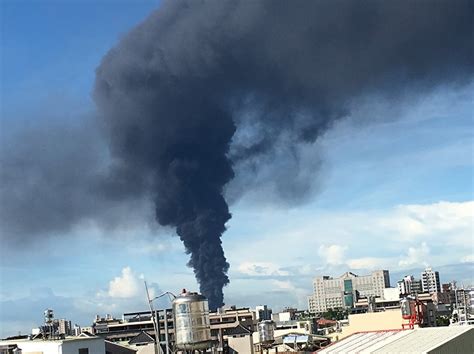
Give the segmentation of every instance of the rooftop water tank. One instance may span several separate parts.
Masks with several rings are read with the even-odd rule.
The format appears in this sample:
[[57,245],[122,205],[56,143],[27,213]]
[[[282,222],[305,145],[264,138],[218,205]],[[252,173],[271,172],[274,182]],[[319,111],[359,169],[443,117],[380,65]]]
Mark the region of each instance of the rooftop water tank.
[[176,347],[181,350],[201,350],[210,348],[212,344],[211,339],[208,301],[206,297],[197,293],[184,291],[174,299],[172,304],[174,317],[175,329],[175,339]]
[[266,346],[271,346],[271,345],[274,341],[274,331],[275,325],[273,321],[269,320],[261,321],[258,325],[259,339],[261,346],[265,347]]
[[403,298],[400,302],[401,310],[403,319],[409,319],[413,316],[415,315],[416,311],[415,306],[416,308],[416,303],[413,299]]

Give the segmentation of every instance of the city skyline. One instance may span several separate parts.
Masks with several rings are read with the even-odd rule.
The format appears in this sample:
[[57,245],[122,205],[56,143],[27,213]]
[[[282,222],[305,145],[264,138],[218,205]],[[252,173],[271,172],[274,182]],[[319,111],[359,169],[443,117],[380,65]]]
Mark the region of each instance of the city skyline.
[[[347,271],[364,274],[377,269],[389,269],[392,287],[405,275],[416,270],[415,277],[428,265],[439,271],[442,284],[455,279],[466,285],[473,285],[474,258],[473,253],[473,110],[474,83],[471,76],[467,83],[446,83],[432,88],[420,96],[410,90],[393,100],[376,94],[366,95],[351,108],[351,115],[337,123],[314,143],[298,147],[300,159],[290,166],[266,163],[256,175],[240,174],[225,188],[232,216],[222,240],[228,262],[230,283],[224,290],[226,304],[255,307],[265,293],[266,304],[276,308],[292,305],[303,308],[311,292],[313,278],[324,275],[338,276]],[[147,309],[142,279],[147,280],[154,292],[199,289],[192,270],[186,266],[189,258],[173,229],[159,226],[154,219],[151,199],[144,196],[127,205],[107,205],[104,219],[97,221],[93,213],[62,231],[52,232],[45,237],[13,238],[2,235],[0,282],[0,336],[27,330],[40,323],[43,309],[52,307],[58,315],[80,322],[92,321],[94,315]],[[102,168],[109,154],[94,122],[95,107],[91,97],[95,71],[105,53],[126,33],[160,5],[154,1],[124,2],[112,7],[106,2],[65,4],[29,1],[19,2],[2,2],[4,32],[2,36],[2,134],[2,162],[13,156],[41,161],[40,151],[63,151],[65,160],[80,158],[74,149],[86,146]],[[284,196],[288,174],[293,181],[294,198]],[[247,183],[251,187],[244,193],[240,186]]]

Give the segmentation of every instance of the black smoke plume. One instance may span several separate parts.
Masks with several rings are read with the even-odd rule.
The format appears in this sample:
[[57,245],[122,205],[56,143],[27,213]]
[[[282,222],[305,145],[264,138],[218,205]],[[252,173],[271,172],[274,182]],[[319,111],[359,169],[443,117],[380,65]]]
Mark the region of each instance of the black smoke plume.
[[[345,116],[350,105],[363,95],[375,93],[394,98],[408,89],[421,92],[444,83],[465,82],[472,77],[473,2],[461,0],[404,1],[206,1],[164,1],[161,7],[122,39],[104,58],[97,71],[94,96],[103,118],[103,124],[113,154],[124,168],[152,176],[152,191],[158,223],[175,227],[191,258],[189,264],[193,268],[202,292],[209,298],[211,309],[223,304],[223,288],[228,282],[228,267],[221,243],[221,237],[231,216],[223,192],[239,163],[271,151],[282,138],[290,145],[314,141],[338,119]],[[251,141],[236,138],[236,132],[254,131]]]

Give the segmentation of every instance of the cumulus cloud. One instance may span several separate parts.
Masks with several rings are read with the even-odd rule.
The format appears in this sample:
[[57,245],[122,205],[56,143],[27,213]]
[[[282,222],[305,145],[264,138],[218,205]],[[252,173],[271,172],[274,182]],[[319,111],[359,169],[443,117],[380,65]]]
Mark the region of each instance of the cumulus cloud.
[[420,246],[416,247],[409,247],[407,253],[397,264],[401,267],[406,267],[418,265],[428,266],[428,263],[426,261],[430,256],[430,249],[426,243],[427,242],[422,242]]
[[405,240],[426,236],[432,237],[442,233],[447,234],[461,233],[465,235],[473,229],[472,215],[474,214],[474,201],[456,202],[439,201],[441,202],[430,204],[418,204],[400,205],[393,210],[391,215],[383,216],[376,220],[377,226],[396,233]]
[[[281,266],[278,254],[284,249],[286,266],[294,266],[297,259],[314,259],[316,263],[334,266],[349,263],[361,263],[361,258],[366,263],[377,263],[381,258],[390,260],[393,266],[397,266],[401,258],[407,258],[403,264],[410,259],[409,254],[401,255],[399,249],[418,248],[422,241],[432,249],[427,255],[431,257],[439,255],[436,245],[451,246],[450,259],[442,253],[444,261],[450,263],[455,262],[466,255],[466,240],[470,240],[474,231],[474,225],[472,217],[474,213],[474,201],[456,202],[447,202],[443,201],[430,204],[406,204],[383,210],[333,211],[331,212],[307,209],[300,212],[292,211],[290,218],[286,210],[273,209],[251,210],[253,217],[259,219],[261,224],[270,225],[263,233],[258,228],[259,238],[249,237],[246,241],[247,246],[246,259],[259,257],[261,263],[271,262],[275,267]],[[234,258],[233,249],[238,250],[238,245],[229,242],[230,257]],[[243,263],[242,254],[236,254],[235,258]],[[290,238],[296,247],[287,247]],[[259,251],[265,246],[265,253]],[[233,218],[239,218],[238,212]],[[350,257],[346,254],[350,248]],[[248,216],[244,214],[244,219]]]
[[109,286],[107,294],[113,298],[131,298],[137,296],[142,288],[140,280],[144,276],[138,276],[132,271],[130,267],[126,267],[122,269],[121,276],[116,277],[109,282]]
[[320,245],[318,252],[319,255],[327,264],[332,265],[339,265],[344,263],[345,255],[345,251],[347,250],[347,246],[343,246],[335,244],[333,244],[328,246],[324,245]]
[[[110,280],[106,289],[99,290],[94,297],[85,299],[83,298],[77,299],[78,303],[78,307],[87,308],[92,308],[101,313],[110,313],[119,314],[124,312],[137,310],[142,311],[148,309],[144,284],[145,279],[143,274],[137,274],[131,267],[127,266],[122,268],[120,276],[117,276]],[[163,293],[157,283],[147,281],[149,297],[153,298],[158,294]],[[171,306],[166,298],[159,298],[154,303],[157,308],[163,308]]]

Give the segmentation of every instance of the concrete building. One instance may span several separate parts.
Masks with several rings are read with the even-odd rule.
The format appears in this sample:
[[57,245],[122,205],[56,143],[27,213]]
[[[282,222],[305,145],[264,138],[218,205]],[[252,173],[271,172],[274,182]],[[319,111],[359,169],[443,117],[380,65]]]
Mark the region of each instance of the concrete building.
[[256,315],[257,322],[258,321],[271,320],[272,316],[272,310],[267,307],[267,305],[258,305],[260,306],[256,306],[256,311],[255,309]]
[[276,322],[285,322],[292,321],[296,320],[296,316],[299,311],[297,309],[293,308],[285,308],[280,312],[273,314],[272,315],[271,319]]
[[432,268],[427,268],[421,273],[422,291],[424,292],[433,293],[437,292],[441,292],[441,285],[439,277],[439,272],[437,271],[433,271]]
[[[93,327],[93,331],[96,335],[113,342],[121,344],[137,350],[137,354],[144,354],[152,351],[155,334],[150,311],[143,312],[134,312],[122,314],[122,318],[114,318],[110,316],[101,317],[97,316],[94,321]],[[235,351],[249,353],[253,350],[253,343],[252,334],[256,328],[256,313],[248,308],[237,308],[234,306],[214,312],[209,314],[212,340],[219,343],[220,347],[225,348],[231,352],[231,349]],[[158,331],[158,337],[160,340],[160,346],[165,349],[166,337],[170,346],[174,346],[174,324],[171,309],[166,310],[156,310],[156,316],[159,320]],[[243,346],[247,346],[248,351],[239,351]]]
[[[230,308],[219,309],[219,311],[210,313],[211,338],[220,344],[218,344],[220,348],[227,348],[226,350],[245,353],[253,353],[253,340],[252,335],[256,328],[257,321],[256,316],[256,312],[252,311],[248,308],[237,308],[234,306],[228,307]],[[241,349],[245,346],[245,350]]]
[[124,313],[120,319],[114,318],[108,314],[104,319],[97,315],[93,324],[93,333],[106,339],[113,342],[124,343],[128,342],[144,331],[154,338],[157,336],[161,345],[165,346],[167,339],[170,344],[174,341],[174,324],[171,309],[164,310],[156,310],[156,312],[158,335],[155,332],[150,311]]
[[252,332],[256,330],[256,314],[248,308],[238,308],[234,306],[230,306],[232,307],[221,309],[216,312],[211,312],[209,316],[211,328],[211,332],[215,329],[219,329],[236,327],[239,325],[249,328]]
[[359,297],[377,296],[383,298],[383,290],[390,287],[390,280],[388,270],[380,270],[372,272],[370,275],[360,276],[348,271],[338,278],[334,278],[327,276],[318,277],[313,282],[313,295],[309,297],[308,301],[309,311],[313,313],[321,313],[333,308],[352,308]]
[[225,344],[226,352],[230,354],[236,354],[243,353],[254,354],[253,332],[252,332],[247,328],[240,325],[237,327],[226,331],[226,333],[223,337]]
[[17,353],[28,354],[26,353],[43,354],[106,354],[106,348],[104,339],[99,337],[70,337],[60,340],[45,340],[41,339],[31,340],[27,339],[11,340],[6,340],[0,341],[0,354],[14,353],[15,348],[17,348]]
[[399,294],[403,296],[410,295],[415,295],[419,293],[423,292],[422,287],[422,281],[420,280],[416,280],[413,275],[409,276],[406,276],[401,280],[397,282],[397,285],[399,290]]
[[64,319],[59,319],[58,322],[58,332],[59,334],[68,335],[72,335],[73,333],[72,324],[71,326],[71,321]]
[[[359,312],[371,312],[385,310],[389,309],[400,308],[400,299],[399,288],[385,288],[383,292],[383,297],[363,297],[358,299],[354,306],[356,310],[362,310]],[[370,306],[370,301],[372,301],[372,306]]]
[[[273,344],[271,348],[263,348],[261,345],[258,331],[253,333],[253,341],[255,349],[255,353],[282,353],[295,352],[293,345],[296,344],[301,347],[310,344],[315,346],[314,350],[315,350],[323,345],[327,345],[330,341],[328,337],[315,334],[315,329],[312,325],[308,325],[310,321],[300,320],[295,320],[290,322],[292,323],[285,326],[282,322],[279,326],[277,323],[274,333],[275,342]],[[248,353],[244,351],[240,353]]]

